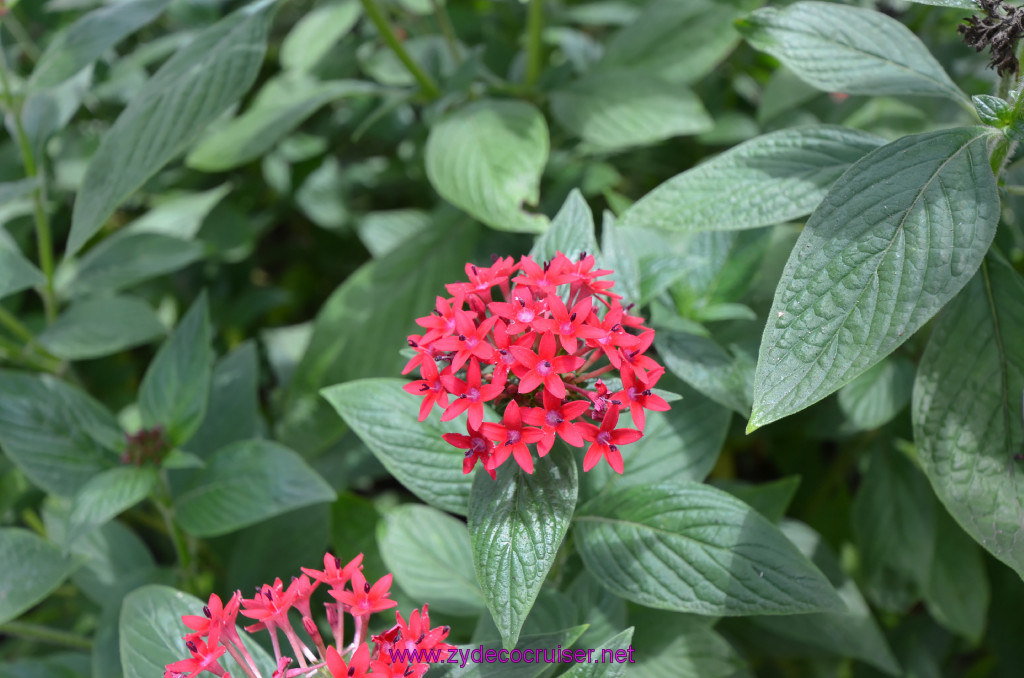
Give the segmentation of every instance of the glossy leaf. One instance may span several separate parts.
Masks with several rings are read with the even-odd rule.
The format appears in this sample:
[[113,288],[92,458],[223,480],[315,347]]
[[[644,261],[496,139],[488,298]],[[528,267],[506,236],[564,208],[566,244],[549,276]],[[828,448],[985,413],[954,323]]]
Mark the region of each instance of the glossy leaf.
[[620,490],[597,497],[581,507],[575,519],[576,544],[586,567],[610,590],[628,600],[650,607],[709,615],[787,614],[842,609],[843,605],[826,579],[770,522],[747,505],[723,491],[693,482],[675,482]]
[[29,89],[35,91],[55,86],[70,78],[97,59],[107,50],[129,35],[157,18],[169,4],[171,0],[128,0],[113,6],[102,7],[81,17],[49,43],[34,69],[28,83]]
[[124,440],[114,418],[102,405],[80,390],[48,375],[38,376],[20,372],[0,370],[0,447],[11,461],[21,469],[32,482],[48,492],[66,496],[74,495],[93,475],[113,465],[116,456],[113,452]]
[[47,596],[63,582],[73,570],[72,562],[63,556],[56,546],[28,530],[17,528],[1,528],[0,533],[0,608],[0,623],[14,619]]
[[478,615],[484,608],[483,596],[472,565],[472,552],[469,535],[465,523],[433,508],[421,505],[407,504],[388,512],[378,529],[378,542],[387,570],[394,573],[396,584],[413,599],[429,601],[430,610],[463,616]]
[[515,646],[525,619],[535,601],[569,526],[577,499],[577,480],[576,461],[563,447],[557,446],[543,459],[537,460],[533,474],[527,474],[511,458],[499,469],[496,481],[481,471],[477,473],[469,500],[468,520],[474,563],[487,606],[507,648]]
[[401,389],[407,381],[399,379],[363,379],[336,385],[322,390],[323,396],[371,450],[388,471],[411,492],[428,504],[449,512],[466,515],[473,477],[462,472],[463,451],[442,440],[442,434],[447,432],[465,434],[465,422],[458,419],[448,422],[440,422],[440,414],[436,408],[424,423],[418,421],[420,400]]
[[76,494],[72,502],[69,515],[67,532],[71,540],[105,523],[149,496],[158,481],[157,470],[151,467],[119,466],[103,472],[90,479]]
[[913,397],[914,436],[923,468],[937,496],[969,536],[1024,577],[1024,544],[1020,539],[1020,507],[1024,499],[1024,478],[1018,468],[1018,457],[1024,445],[1021,398],[1024,391],[1024,291],[1024,280],[1008,266],[994,260],[986,264],[943,314],[933,332],[919,366]]
[[641,71],[618,70],[614,71],[597,71],[551,93],[552,116],[571,134],[581,137],[588,147],[600,151],[612,151],[651,144],[676,136],[698,134],[712,129],[713,121],[696,94],[683,85],[674,85]]
[[855,162],[884,143],[883,138],[843,127],[822,125],[781,130],[760,136],[737,146],[664,182],[639,200],[623,213],[619,221],[621,227],[650,227],[673,231],[732,230],[753,228],[785,222],[807,215],[820,203],[835,180]]
[[183,445],[201,424],[207,408],[213,356],[211,344],[212,336],[207,299],[204,293],[197,299],[178,325],[169,339],[161,347],[147,369],[139,389],[139,406],[143,424],[147,427],[162,426],[175,445]]
[[39,343],[55,356],[69,360],[81,360],[101,357],[156,340],[165,334],[166,330],[149,304],[138,298],[126,296],[102,296],[75,303],[63,312],[52,325],[38,336]]
[[430,131],[425,150],[426,171],[431,184],[442,197],[491,227],[502,230],[536,233],[544,231],[549,224],[545,216],[528,212],[525,207],[539,201],[539,183],[549,152],[548,130],[543,115],[529,103],[509,100],[480,100],[460,109],[439,121]]
[[539,262],[552,260],[559,251],[574,261],[584,254],[599,255],[595,232],[595,227],[592,213],[588,204],[578,189],[573,189],[563,205],[552,221],[549,229],[539,237],[530,252],[530,256]]
[[999,218],[999,202],[986,148],[987,133],[981,128],[959,128],[901,138],[867,155],[838,180],[820,207],[811,215],[793,250],[780,281],[763,336],[754,385],[754,404],[748,431],[805,408],[857,377],[909,338],[965,285],[979,266],[992,241]]
[[230,445],[210,457],[205,467],[196,473],[189,485],[175,497],[174,506],[176,517],[182,528],[194,536],[208,537],[226,534],[300,507],[335,501],[334,490],[294,452],[274,442],[263,440],[249,440]]
[[237,11],[206,29],[160,68],[135,97],[104,136],[88,167],[75,203],[67,249],[67,255],[74,254],[96,233],[114,210],[147,180],[190,145],[205,128],[249,89],[263,61],[266,35],[275,3],[271,0],[261,0]]
[[946,97],[966,104],[966,96],[952,81],[924,44],[907,28],[898,21],[878,11],[823,2],[798,2],[781,9],[768,7],[757,10],[739,24],[740,33],[757,49],[771,54],[806,82],[824,91],[850,94]]

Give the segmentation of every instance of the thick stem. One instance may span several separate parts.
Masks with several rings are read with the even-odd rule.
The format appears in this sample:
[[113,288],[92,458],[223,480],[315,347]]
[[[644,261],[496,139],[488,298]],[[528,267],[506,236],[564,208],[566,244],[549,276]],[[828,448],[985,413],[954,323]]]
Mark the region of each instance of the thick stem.
[[92,641],[86,637],[62,630],[25,622],[11,621],[0,625],[0,635],[10,635],[55,645],[85,650],[92,650]]
[[422,69],[412,58],[396,36],[379,6],[377,5],[375,0],[360,0],[367,15],[376,26],[382,38],[420,85],[421,88],[428,98],[435,99],[439,97],[441,93],[438,86],[431,76]]
[[40,267],[46,280],[41,294],[48,323],[52,323],[56,317],[57,307],[54,289],[54,260],[51,228],[45,206],[45,174],[38,172],[31,145],[21,120],[21,110],[14,102],[9,83],[6,60],[2,58],[2,46],[0,46],[0,83],[3,89],[3,97],[14,120],[15,130],[22,161],[28,178],[38,178],[37,186],[33,189],[34,215],[37,238],[37,245]]
[[544,0],[530,0],[527,21],[527,61],[525,77],[525,84],[531,88],[536,82],[540,74],[543,60],[543,48],[542,37],[544,16],[543,11]]

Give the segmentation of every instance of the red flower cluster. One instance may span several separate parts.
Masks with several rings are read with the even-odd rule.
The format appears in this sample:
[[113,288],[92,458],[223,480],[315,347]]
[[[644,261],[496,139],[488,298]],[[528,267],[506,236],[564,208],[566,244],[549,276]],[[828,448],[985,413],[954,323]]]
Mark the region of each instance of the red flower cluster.
[[[408,343],[416,352],[403,371],[403,375],[418,367],[421,378],[404,386],[407,392],[423,397],[419,418],[423,422],[436,404],[444,409],[442,422],[468,413],[467,435],[445,433],[444,440],[465,451],[464,472],[469,473],[479,460],[493,479],[496,469],[511,456],[529,474],[534,470],[530,444],[536,443],[539,457],[548,454],[557,436],[575,448],[590,442],[582,467],[590,471],[603,456],[617,473],[624,472],[619,446],[641,439],[645,421],[644,410],[668,411],[668,402],[651,392],[665,369],[646,354],[655,334],[622,306],[611,281],[598,280],[612,271],[595,269],[595,258],[584,254],[575,262],[560,253],[542,266],[526,255],[516,264],[512,258],[497,258],[488,269],[466,264],[468,281],[446,285],[450,298],[438,297],[433,314],[416,320],[425,334],[409,336]],[[484,402],[503,411],[502,423],[483,423]],[[611,393],[599,376],[618,371],[622,388]],[[620,410],[629,410],[636,429],[616,428]]]
[[[428,669],[429,664],[394,660],[392,650],[440,650],[439,656],[446,657],[452,645],[443,642],[449,631],[448,626],[430,629],[427,605],[412,612],[408,622],[396,611],[396,625],[381,635],[371,637],[372,648],[365,642],[368,622],[371,614],[397,606],[389,597],[392,575],[388,574],[371,586],[362,575],[362,553],[343,566],[340,560],[331,554],[325,554],[323,570],[302,568],[303,573],[286,587],[280,579],[258,588],[253,598],[245,599],[236,591],[225,606],[216,594],[211,595],[202,615],[185,615],[181,620],[192,632],[183,637],[192,657],[166,665],[164,678],[190,678],[205,672],[226,678],[232,675],[219,663],[224,654],[230,655],[247,678],[264,678],[243,643],[235,625],[239,613],[257,622],[244,628],[249,632],[264,630],[270,632],[276,666],[271,678],[296,678],[322,669],[333,678],[359,678],[367,675],[396,678],[420,678]],[[311,596],[322,583],[333,600],[324,603],[334,643],[327,646],[311,613]],[[352,616],[356,636],[348,646],[344,644],[344,616],[347,612]],[[302,628],[315,651],[298,634],[288,617],[293,609],[301,618]],[[295,658],[282,654],[278,632],[282,632]],[[299,666],[289,668],[294,660]]]

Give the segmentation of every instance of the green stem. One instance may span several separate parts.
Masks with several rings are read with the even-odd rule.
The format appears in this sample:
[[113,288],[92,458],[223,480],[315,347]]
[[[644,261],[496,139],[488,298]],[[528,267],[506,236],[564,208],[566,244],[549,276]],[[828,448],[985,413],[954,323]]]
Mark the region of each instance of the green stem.
[[34,343],[35,339],[33,335],[21,321],[2,306],[0,306],[0,325],[4,326],[16,337],[28,343]]
[[41,51],[34,43],[26,30],[13,14],[7,14],[4,19],[4,23],[12,35],[19,44],[27,57],[33,62],[37,62],[41,55]]
[[93,645],[89,638],[66,631],[45,626],[17,621],[11,621],[0,625],[0,635],[10,635],[51,644],[85,650],[91,650]]
[[37,355],[26,353],[25,348],[4,336],[0,335],[0,347],[3,351],[2,358],[19,363],[34,369],[55,374],[60,371],[62,364],[59,360],[48,355]]
[[29,139],[22,124],[20,107],[15,105],[7,74],[7,65],[0,45],[0,82],[3,88],[3,97],[14,120],[17,139],[22,161],[28,178],[38,178],[38,184],[33,190],[34,214],[37,238],[37,244],[40,267],[46,280],[42,293],[43,304],[48,323],[52,323],[56,318],[57,307],[54,289],[54,262],[52,232],[45,206],[45,174],[38,171]]
[[382,38],[420,85],[421,88],[428,98],[435,99],[439,97],[441,93],[438,86],[431,76],[422,69],[411,57],[395,34],[375,0],[360,0],[367,15],[375,25]]
[[543,0],[530,0],[527,22],[527,61],[525,79],[525,84],[532,87],[536,83],[541,71],[543,59],[543,51],[542,36],[544,15],[543,14]]
[[440,0],[431,0],[435,16],[448,49],[456,63],[461,62],[461,56],[456,35],[452,24],[445,8],[442,4]]

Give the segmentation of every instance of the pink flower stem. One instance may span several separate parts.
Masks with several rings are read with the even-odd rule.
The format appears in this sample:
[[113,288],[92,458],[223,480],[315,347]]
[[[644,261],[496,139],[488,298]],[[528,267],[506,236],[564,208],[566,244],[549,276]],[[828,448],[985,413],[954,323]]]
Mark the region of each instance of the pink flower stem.
[[290,623],[282,624],[281,628],[289,642],[301,668],[307,668],[305,654],[308,650],[305,645],[298,637]]
[[345,650],[345,654],[353,653],[358,649],[359,645],[363,642],[367,625],[369,615],[361,615],[359,616],[353,615],[355,626],[355,633],[353,641]]
[[[225,629],[224,634],[231,643],[225,645],[234,658],[247,673],[250,678],[262,678],[262,675],[256,666],[254,661],[242,642],[236,630],[233,627]],[[243,663],[236,654],[237,653],[243,658],[245,663]]]
[[580,380],[586,381],[594,378],[615,369],[613,365],[608,365],[606,366],[580,376]]

